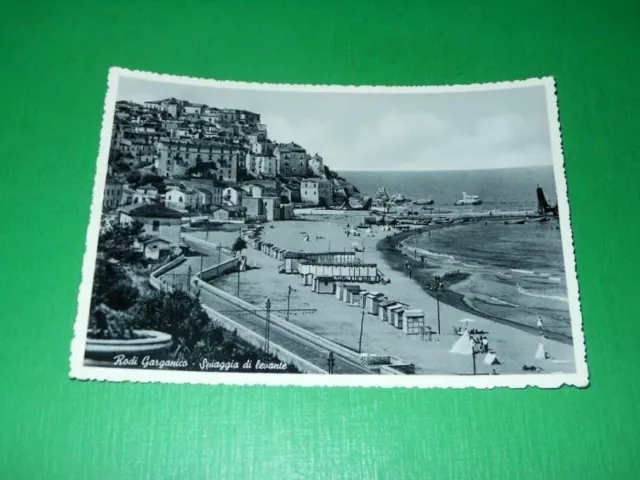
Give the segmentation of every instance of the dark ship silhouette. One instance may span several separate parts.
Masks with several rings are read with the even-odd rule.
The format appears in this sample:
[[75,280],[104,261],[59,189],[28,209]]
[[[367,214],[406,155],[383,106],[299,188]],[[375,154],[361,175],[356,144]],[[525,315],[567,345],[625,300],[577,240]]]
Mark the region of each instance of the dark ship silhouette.
[[549,204],[542,188],[538,186],[536,190],[537,194],[538,204],[537,213],[542,216],[548,216],[557,217],[559,216],[557,203],[553,206]]

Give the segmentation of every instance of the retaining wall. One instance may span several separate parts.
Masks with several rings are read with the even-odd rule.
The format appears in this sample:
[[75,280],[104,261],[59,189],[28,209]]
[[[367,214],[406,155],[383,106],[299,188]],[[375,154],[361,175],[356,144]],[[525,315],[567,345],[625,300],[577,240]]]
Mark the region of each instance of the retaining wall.
[[[264,347],[264,337],[258,334],[207,306],[203,305],[204,310],[212,320],[220,325],[224,328],[231,331],[235,330],[242,339],[256,348],[262,350]],[[311,363],[276,344],[270,342],[270,352],[278,357],[278,359],[287,363],[295,365],[301,372],[320,374],[326,374],[327,372]]]
[[241,258],[233,258],[219,264],[204,270],[200,272],[197,276],[204,281],[206,281],[214,278],[230,271],[237,269],[241,262]]

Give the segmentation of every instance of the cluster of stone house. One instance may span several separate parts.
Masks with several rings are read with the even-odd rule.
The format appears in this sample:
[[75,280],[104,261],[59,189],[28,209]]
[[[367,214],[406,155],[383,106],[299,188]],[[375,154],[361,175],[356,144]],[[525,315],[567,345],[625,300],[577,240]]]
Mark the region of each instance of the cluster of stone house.
[[[326,178],[323,159],[319,154],[311,155],[301,146],[293,142],[277,143],[269,140],[266,126],[261,123],[260,115],[249,111],[234,109],[220,109],[172,98],[145,102],[141,104],[125,101],[117,102],[111,144],[111,158],[127,163],[131,169],[143,169],[144,173],[157,175],[169,180],[176,178],[191,178],[214,179],[229,184],[222,192],[223,202],[219,199],[220,193],[215,187],[212,192],[192,191],[173,191],[163,199],[167,206],[181,210],[198,209],[213,205],[240,206],[241,198],[259,198],[263,200],[249,200],[247,207],[255,216],[269,218],[288,218],[288,207],[284,209],[274,197],[285,198],[289,203],[322,204],[331,205],[336,194],[331,181]],[[277,192],[259,193],[235,186],[245,173],[262,180],[286,178],[288,183]],[[105,200],[105,207],[114,208],[118,204],[116,197],[123,197],[119,204],[158,199],[157,192],[133,192],[122,185],[123,194],[110,190],[110,199]]]
[[283,200],[281,183],[277,180],[259,180],[242,183],[225,182],[214,179],[202,179],[179,181],[167,181],[166,192],[160,194],[157,188],[152,185],[133,187],[109,175],[106,181],[103,199],[103,211],[112,211],[122,206],[138,206],[152,204],[162,204],[167,208],[185,215],[198,212],[208,215],[214,220],[225,221],[244,221],[248,219],[257,219],[267,221],[288,220],[294,217],[293,204]]

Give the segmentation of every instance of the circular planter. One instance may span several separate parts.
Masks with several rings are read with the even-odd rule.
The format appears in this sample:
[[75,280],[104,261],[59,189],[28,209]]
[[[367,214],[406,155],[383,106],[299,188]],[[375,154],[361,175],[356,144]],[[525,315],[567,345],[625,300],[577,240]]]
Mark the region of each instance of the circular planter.
[[121,355],[126,355],[127,357],[152,355],[153,356],[162,356],[168,352],[172,344],[172,339],[171,335],[161,332],[149,330],[134,330],[134,334],[144,336],[144,338],[130,339],[97,339],[87,338],[85,352],[85,359],[90,360],[108,362],[113,361],[114,357]]

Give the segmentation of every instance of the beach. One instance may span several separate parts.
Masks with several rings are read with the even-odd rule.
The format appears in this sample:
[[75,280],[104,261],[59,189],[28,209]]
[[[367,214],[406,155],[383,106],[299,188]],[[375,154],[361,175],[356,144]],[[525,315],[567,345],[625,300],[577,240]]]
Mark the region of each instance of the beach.
[[[478,374],[498,373],[503,374],[522,373],[523,365],[539,367],[545,373],[570,373],[576,371],[572,345],[552,338],[541,339],[538,331],[497,321],[489,316],[479,315],[465,303],[460,294],[447,288],[441,294],[439,303],[441,334],[422,340],[419,335],[408,335],[376,317],[365,313],[362,335],[362,352],[394,356],[416,365],[416,374],[470,374],[473,368],[471,357],[448,352],[460,337],[454,333],[454,328],[466,327],[488,332],[489,348],[495,352],[500,364],[491,366],[482,363],[483,356],[478,356],[476,365]],[[414,266],[411,279],[403,268],[407,256],[397,248],[403,240],[416,232],[396,234],[374,226],[370,235],[366,230],[360,230],[361,236],[347,236],[344,229],[360,224],[364,216],[362,211],[329,215],[312,215],[290,221],[283,221],[266,224],[262,236],[263,240],[290,251],[331,252],[363,250],[355,254],[364,262],[375,263],[391,283],[383,284],[360,284],[363,289],[384,293],[388,298],[408,304],[411,308],[425,311],[425,324],[437,331],[437,301],[425,286],[431,283],[430,266],[422,267],[420,257],[409,260]],[[279,316],[284,318],[290,286],[290,321],[313,332],[354,350],[358,348],[363,309],[343,303],[330,294],[317,294],[303,284],[299,275],[278,274],[278,267],[283,262],[249,247],[242,252],[252,269],[240,274],[240,298],[261,307],[268,298]],[[231,246],[239,232],[209,231],[208,242]],[[237,275],[226,275],[212,282],[227,292],[236,294]],[[541,341],[551,358],[537,360],[534,355]],[[445,284],[464,281],[466,275],[463,271],[445,280]],[[188,234],[204,239],[205,231],[195,231]]]

